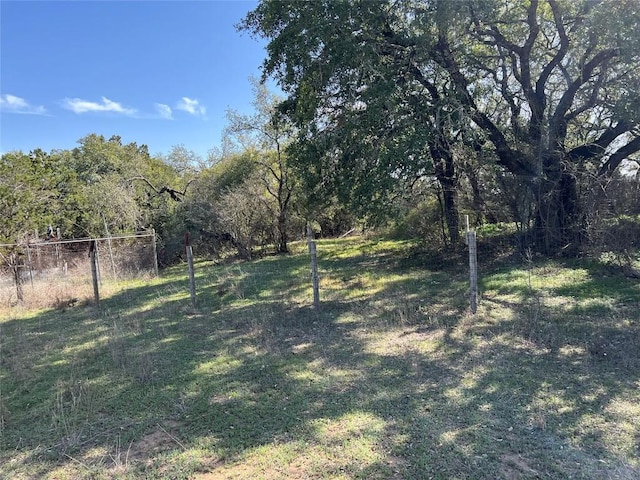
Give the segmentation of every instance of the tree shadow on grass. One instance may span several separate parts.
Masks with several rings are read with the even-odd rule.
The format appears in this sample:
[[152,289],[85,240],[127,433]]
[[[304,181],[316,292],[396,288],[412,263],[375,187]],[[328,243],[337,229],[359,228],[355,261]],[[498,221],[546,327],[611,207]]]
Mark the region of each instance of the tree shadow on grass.
[[[65,467],[85,476],[116,473],[125,449],[130,453],[127,469],[133,475],[168,477],[191,476],[198,472],[226,473],[251,478],[252,472],[290,472],[290,477],[339,476],[346,478],[615,478],[615,472],[638,474],[629,438],[638,438],[638,424],[626,402],[637,400],[638,370],[625,367],[637,365],[638,355],[630,350],[624,358],[599,354],[584,341],[592,336],[593,321],[581,323],[571,308],[506,302],[498,303],[499,316],[482,309],[477,317],[467,316],[460,294],[464,290],[462,278],[425,272],[418,283],[415,276],[389,282],[372,294],[349,301],[337,292],[318,309],[290,301],[286,295],[274,300],[260,293],[285,290],[307,259],[289,259],[280,276],[261,274],[262,284],[251,277],[274,269],[270,262],[236,271],[203,272],[198,308],[193,310],[184,291],[186,280],[139,287],[104,300],[101,310],[84,307],[63,312],[49,311],[28,319],[2,323],[2,457],[7,474],[54,475]],[[600,331],[605,338],[638,338],[637,323],[603,321]],[[357,275],[375,266],[367,256],[333,276]],[[224,282],[241,284],[246,297],[216,293]],[[631,431],[615,440],[616,430],[624,424]],[[184,459],[185,450],[194,452],[195,460]],[[569,317],[571,329],[561,328]]]

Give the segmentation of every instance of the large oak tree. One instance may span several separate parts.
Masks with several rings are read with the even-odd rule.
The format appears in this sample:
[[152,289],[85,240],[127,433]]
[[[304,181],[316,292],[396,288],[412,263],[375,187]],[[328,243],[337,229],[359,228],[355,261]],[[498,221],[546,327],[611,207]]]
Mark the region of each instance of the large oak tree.
[[348,178],[349,182],[337,182],[357,195],[374,200],[400,180],[427,173],[436,175],[448,197],[449,230],[457,228],[455,204],[456,173],[452,146],[461,141],[483,152],[482,158],[492,158],[504,173],[518,178],[535,203],[535,233],[541,247],[550,252],[580,243],[583,212],[580,195],[587,177],[601,185],[629,158],[640,150],[639,99],[640,4],[636,1],[560,0],[433,0],[288,2],[264,0],[245,19],[241,27],[269,40],[263,74],[274,76],[289,97],[282,106],[299,125],[298,158],[312,183],[321,185],[329,179]]

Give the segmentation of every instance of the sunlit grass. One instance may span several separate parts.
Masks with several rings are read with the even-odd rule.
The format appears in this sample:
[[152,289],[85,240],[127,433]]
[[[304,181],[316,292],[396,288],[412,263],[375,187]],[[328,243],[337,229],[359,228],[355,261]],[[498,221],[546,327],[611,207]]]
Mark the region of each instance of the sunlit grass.
[[169,268],[160,277],[127,282],[106,293],[99,309],[87,302],[62,309],[13,309],[0,322],[0,476],[8,478],[333,478],[640,478],[637,444],[640,433],[640,286],[596,264],[525,261],[481,269],[481,297],[477,315],[469,315],[464,253],[453,264],[432,268],[415,254],[418,243],[361,237],[318,241],[322,304],[313,309],[307,243],[293,243],[291,255],[225,264],[203,261],[196,262],[197,308],[191,307],[185,264]]

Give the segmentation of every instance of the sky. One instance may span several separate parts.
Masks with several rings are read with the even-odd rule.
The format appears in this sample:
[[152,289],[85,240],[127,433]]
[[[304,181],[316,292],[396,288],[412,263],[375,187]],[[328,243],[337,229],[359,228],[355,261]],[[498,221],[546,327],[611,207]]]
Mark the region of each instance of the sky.
[[210,149],[219,147],[228,109],[251,114],[252,89],[249,77],[260,77],[260,67],[266,55],[264,40],[252,38],[245,32],[238,32],[235,26],[258,2],[244,0],[156,1],[65,1],[1,0],[0,5],[0,152],[65,149],[76,148],[80,139],[91,133],[120,136],[123,143],[147,144],[150,154],[167,155],[174,146],[183,146],[205,159]]

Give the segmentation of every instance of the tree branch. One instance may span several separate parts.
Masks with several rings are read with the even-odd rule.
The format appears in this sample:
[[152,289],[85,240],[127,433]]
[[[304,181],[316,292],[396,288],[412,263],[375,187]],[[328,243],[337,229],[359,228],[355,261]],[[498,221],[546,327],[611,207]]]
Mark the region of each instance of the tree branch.
[[187,182],[183,190],[181,191],[173,189],[167,186],[163,186],[159,189],[154,186],[150,181],[143,176],[138,176],[128,179],[128,182],[132,182],[135,180],[144,181],[156,194],[158,197],[164,193],[168,193],[169,195],[174,201],[178,202],[182,201],[182,198],[186,195],[186,191],[188,187],[194,180],[192,179]]
[[591,159],[603,154],[608,146],[617,138],[624,133],[630,130],[630,125],[626,122],[620,122],[613,127],[610,127],[605,130],[596,141],[590,144],[577,147],[568,152],[569,158],[576,159]]
[[479,110],[467,88],[468,82],[460,70],[452,54],[444,32],[440,32],[438,41],[436,45],[437,54],[435,59],[449,74],[459,94],[460,102],[469,109],[471,118],[488,136],[496,151],[499,163],[508,169],[514,174],[529,177],[536,176],[537,172],[534,165],[527,161],[526,155],[519,153],[512,149],[504,135],[485,113]]
[[610,156],[608,160],[602,165],[598,172],[598,176],[605,177],[610,177],[620,164],[624,160],[634,153],[640,151],[640,137],[637,136],[628,143],[620,148]]
[[569,45],[569,39],[563,25],[562,18],[556,0],[548,0],[550,6],[552,10],[557,31],[560,37],[560,47],[550,62],[545,67],[542,71],[536,83],[536,96],[542,98],[545,96],[545,89],[546,83],[554,69],[559,65],[566,55]]
[[567,121],[565,116],[569,110],[579,89],[590,79],[595,69],[608,61],[618,55],[618,49],[608,49],[599,52],[587,63],[582,67],[579,77],[574,80],[562,96],[551,119],[550,123],[549,134],[550,138],[549,145],[552,146],[558,145],[563,137],[566,130],[566,123]]

